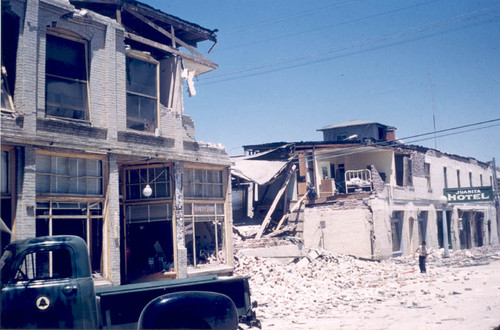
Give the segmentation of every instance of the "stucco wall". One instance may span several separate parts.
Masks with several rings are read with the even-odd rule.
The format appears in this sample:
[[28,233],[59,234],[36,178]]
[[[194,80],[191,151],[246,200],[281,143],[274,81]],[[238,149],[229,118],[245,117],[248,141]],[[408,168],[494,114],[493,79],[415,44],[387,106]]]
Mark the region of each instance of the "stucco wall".
[[371,230],[371,211],[367,208],[337,209],[331,206],[317,206],[305,209],[304,230],[304,245],[310,248],[316,248],[320,247],[332,252],[353,255],[358,257],[371,258],[371,242],[370,238]]

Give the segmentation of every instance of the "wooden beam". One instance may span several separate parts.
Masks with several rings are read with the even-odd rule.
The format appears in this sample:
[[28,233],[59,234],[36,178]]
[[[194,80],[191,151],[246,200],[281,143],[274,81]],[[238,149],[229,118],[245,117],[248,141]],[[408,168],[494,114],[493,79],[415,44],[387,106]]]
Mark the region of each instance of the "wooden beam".
[[201,64],[212,68],[217,69],[218,65],[210,61],[206,62],[206,58],[201,58],[182,52],[177,49],[171,47],[154,41],[137,35],[129,32],[124,33],[125,38],[131,39],[131,40],[142,43],[151,47],[156,48],[163,51],[178,55],[181,57],[188,59]]
[[273,202],[256,235],[256,239],[257,239],[261,238],[264,231],[271,219],[271,216],[275,209],[283,193],[287,187],[290,180],[292,176],[296,169],[296,165],[293,165],[290,169],[284,182],[282,186],[278,192]]
[[300,208],[300,206],[305,198],[306,198],[307,194],[306,194],[301,197],[301,198],[290,210],[290,211],[281,218],[275,230],[275,232],[278,231],[284,222],[296,209]]
[[211,61],[204,56],[182,40],[176,38],[175,36],[145,17],[137,12],[129,5],[125,4],[123,7],[124,10],[135,17],[151,27],[155,29],[159,32],[172,40],[174,44],[177,43],[184,47],[192,53],[201,57],[205,60],[211,62]]

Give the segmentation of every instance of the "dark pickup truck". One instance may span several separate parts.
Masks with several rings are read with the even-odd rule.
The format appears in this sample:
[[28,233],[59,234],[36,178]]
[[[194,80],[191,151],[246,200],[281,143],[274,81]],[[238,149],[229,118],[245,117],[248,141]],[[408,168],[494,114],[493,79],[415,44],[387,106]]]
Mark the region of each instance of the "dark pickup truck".
[[1,328],[138,328],[196,328],[213,329],[217,328],[236,329],[239,322],[258,325],[251,303],[248,277],[219,278],[215,276],[208,276],[116,286],[100,287],[96,288],[92,279],[86,243],[81,238],[74,236],[49,236],[16,241],[8,245],[0,261],[1,298],[0,302],[1,318]]

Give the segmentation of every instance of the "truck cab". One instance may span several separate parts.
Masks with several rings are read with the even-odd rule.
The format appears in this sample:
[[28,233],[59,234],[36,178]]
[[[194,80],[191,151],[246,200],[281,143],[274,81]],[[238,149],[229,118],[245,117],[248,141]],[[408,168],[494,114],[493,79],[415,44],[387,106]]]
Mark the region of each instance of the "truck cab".
[[87,247],[84,240],[75,236],[51,236],[15,241],[7,247],[0,261],[1,272],[0,276],[1,288],[0,308],[1,312],[1,328],[95,328],[99,326],[97,312],[95,288],[91,275]]

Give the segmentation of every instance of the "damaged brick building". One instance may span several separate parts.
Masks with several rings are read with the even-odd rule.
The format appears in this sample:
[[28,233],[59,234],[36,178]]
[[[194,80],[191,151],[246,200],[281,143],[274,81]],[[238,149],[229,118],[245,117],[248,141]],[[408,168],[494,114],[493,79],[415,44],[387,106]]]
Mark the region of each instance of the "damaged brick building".
[[217,65],[195,50],[197,44],[204,41],[216,43],[216,32],[131,0],[84,1],[80,0],[2,0],[2,23],[1,186],[2,248],[10,239],[6,231],[12,231],[16,239],[46,235],[71,234],[81,236],[88,244],[94,277],[105,283],[117,284],[161,278],[182,278],[201,273],[226,273],[232,270],[231,228],[230,195],[230,159],[222,147],[196,141],[194,122],[183,110],[183,88],[185,80],[190,96],[195,94],[193,77],[216,69]]
[[[233,177],[233,206],[241,206],[241,210],[235,209],[234,222],[243,215],[263,219],[256,237],[261,237],[281,229],[286,218],[294,224],[292,231],[309,248],[320,247],[331,251],[365,258],[380,259],[413,253],[421,241],[426,241],[431,248],[444,247],[447,240],[449,249],[462,249],[498,243],[498,185],[498,169],[491,163],[484,163],[471,158],[448,154],[437,150],[402,143],[395,138],[395,127],[367,121],[353,121],[342,124],[328,126],[319,130],[323,132],[324,140],[309,142],[282,142],[244,146],[246,156],[234,158]],[[260,186],[252,177],[259,166],[268,167],[263,161],[281,164],[281,173],[276,170],[275,180]],[[278,196],[275,192],[284,186],[286,192]],[[259,214],[259,209],[265,209],[266,218]],[[312,192],[315,198],[303,198]],[[270,191],[275,200],[266,197]],[[255,162],[253,167],[247,163]],[[448,198],[443,200],[444,193]],[[245,196],[235,201],[239,196]]]

